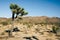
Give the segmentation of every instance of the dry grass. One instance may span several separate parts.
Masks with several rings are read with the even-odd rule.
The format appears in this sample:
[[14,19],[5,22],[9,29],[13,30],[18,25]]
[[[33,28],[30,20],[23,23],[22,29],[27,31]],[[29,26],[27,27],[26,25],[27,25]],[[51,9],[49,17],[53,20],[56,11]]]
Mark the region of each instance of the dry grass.
[[[35,36],[40,40],[58,40],[55,38],[59,38],[56,36],[57,35],[52,32],[49,31],[51,31],[53,26],[58,27],[60,27],[60,18],[51,18],[43,16],[41,17],[23,17],[23,19],[21,20],[19,19],[14,21],[13,25],[16,27],[18,27],[20,31],[18,32],[12,32],[12,33],[14,37],[9,38],[11,37],[8,38],[8,34],[4,31],[7,29],[10,29],[12,27],[11,22],[12,22],[10,18],[4,18],[6,19],[2,18],[0,20],[0,40],[6,40],[4,39],[11,40],[24,40],[23,37],[30,37]],[[33,38],[32,38],[33,40],[35,39]],[[47,33],[47,31],[48,31],[48,32]]]

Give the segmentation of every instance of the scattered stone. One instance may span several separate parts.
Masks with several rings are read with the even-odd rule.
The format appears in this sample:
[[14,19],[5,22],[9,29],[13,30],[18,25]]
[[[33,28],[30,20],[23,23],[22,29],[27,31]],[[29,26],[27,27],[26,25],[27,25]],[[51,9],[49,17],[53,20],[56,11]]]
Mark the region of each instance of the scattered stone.
[[17,27],[13,29],[13,32],[19,32],[20,31]]
[[31,37],[22,37],[25,38],[27,40],[32,40]]
[[39,40],[39,39],[35,37],[37,36],[32,36],[32,38],[35,38],[33,39]]
[[5,30],[5,32],[11,32],[11,30]]

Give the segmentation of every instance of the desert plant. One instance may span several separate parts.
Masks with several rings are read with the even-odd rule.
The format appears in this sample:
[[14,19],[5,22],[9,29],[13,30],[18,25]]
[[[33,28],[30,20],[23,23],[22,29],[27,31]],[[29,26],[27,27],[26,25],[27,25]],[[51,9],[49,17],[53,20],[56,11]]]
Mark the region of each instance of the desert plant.
[[57,33],[57,30],[60,28],[58,27],[53,26],[52,28],[52,32],[55,33]]
[[[23,16],[23,15],[27,15],[28,13],[29,12],[25,12],[24,8],[19,7],[17,4],[10,4],[10,8],[12,12],[12,27],[13,25],[14,27],[13,23],[14,19],[19,17],[18,16],[18,15]],[[12,31],[8,33],[11,34],[11,36],[13,35],[10,33],[12,33]],[[12,30],[13,28],[13,27],[10,29]],[[16,13],[16,18],[15,16]]]
[[32,24],[27,24],[27,27],[30,28],[34,25]]
[[16,13],[16,17],[15,17],[16,19],[19,14],[21,15],[19,16],[27,15],[29,13],[25,11],[24,8],[19,7],[17,4],[10,4],[10,8],[12,11],[12,20],[14,20],[14,16]]
[[5,35],[4,31],[3,33],[2,31],[1,35]]
[[47,38],[46,40],[53,40],[51,38]]
[[8,22],[1,22],[0,24],[4,25],[8,25]]
[[53,26],[52,29],[53,33],[56,33],[56,27]]

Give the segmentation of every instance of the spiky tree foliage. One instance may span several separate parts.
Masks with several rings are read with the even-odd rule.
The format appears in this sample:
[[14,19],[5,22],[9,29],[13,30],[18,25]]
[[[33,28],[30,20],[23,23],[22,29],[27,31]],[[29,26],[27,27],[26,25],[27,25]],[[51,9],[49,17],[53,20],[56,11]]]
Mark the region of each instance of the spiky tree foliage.
[[19,16],[27,15],[29,13],[25,11],[24,8],[19,7],[17,4],[10,4],[10,8],[12,12],[12,20],[14,20],[14,16],[16,13],[16,17],[15,17],[16,19],[19,14],[21,15]]
[[19,16],[23,16],[28,14],[29,13],[25,11],[24,8],[19,8],[19,10],[17,10],[17,14],[16,19],[19,14],[21,15]]

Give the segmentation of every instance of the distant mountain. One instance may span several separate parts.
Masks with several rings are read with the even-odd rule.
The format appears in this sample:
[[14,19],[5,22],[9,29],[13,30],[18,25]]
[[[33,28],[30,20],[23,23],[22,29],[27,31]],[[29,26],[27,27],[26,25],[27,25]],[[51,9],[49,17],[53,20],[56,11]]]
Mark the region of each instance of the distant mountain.
[[[60,23],[60,18],[56,17],[52,17],[42,16],[30,17],[32,16],[28,17],[23,17],[23,20],[21,20],[19,19],[20,22],[25,22],[36,23],[46,22],[49,23]],[[3,21],[11,21],[11,18],[0,18],[0,22]]]

